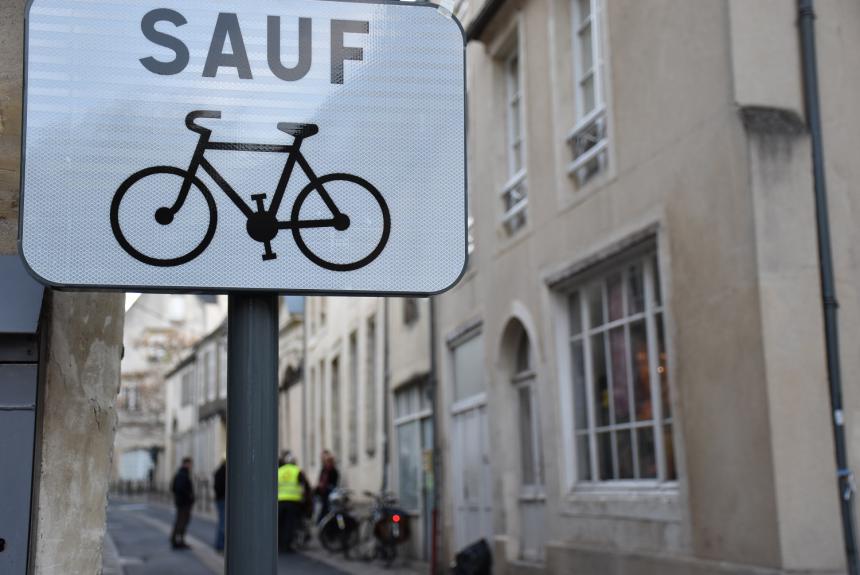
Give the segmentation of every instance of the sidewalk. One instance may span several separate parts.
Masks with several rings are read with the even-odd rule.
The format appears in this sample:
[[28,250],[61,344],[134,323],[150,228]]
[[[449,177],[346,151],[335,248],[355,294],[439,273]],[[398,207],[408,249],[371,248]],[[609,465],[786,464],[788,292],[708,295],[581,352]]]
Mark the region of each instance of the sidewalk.
[[[206,567],[206,575],[224,573],[223,557],[214,551],[211,540],[214,536],[216,521],[214,513],[194,511],[186,539],[193,549],[189,552],[172,552],[166,547],[173,519],[174,509],[160,501],[148,501],[145,495],[131,498],[112,497],[109,506],[109,523],[103,563],[104,575],[132,575],[152,573],[178,573],[182,575],[197,575],[197,571],[191,570],[165,571],[149,571],[123,566],[128,560],[121,545],[119,554],[115,553],[116,546],[111,527],[124,515],[133,515],[135,521],[160,534],[162,541],[163,553],[183,561],[188,558]],[[383,573],[401,575],[424,575],[429,572],[429,566],[425,563],[400,559],[389,569],[384,569],[381,563],[346,559],[340,555],[333,555],[322,549],[317,542],[313,541],[310,548],[299,553],[280,555],[278,561],[278,572],[286,574],[367,575]]]

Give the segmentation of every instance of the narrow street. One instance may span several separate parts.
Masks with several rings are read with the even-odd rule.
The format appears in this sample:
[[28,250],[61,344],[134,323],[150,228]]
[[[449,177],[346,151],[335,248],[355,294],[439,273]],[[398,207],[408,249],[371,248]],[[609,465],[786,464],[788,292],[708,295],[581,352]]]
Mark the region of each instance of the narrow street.
[[[176,551],[171,549],[168,541],[173,519],[172,510],[168,507],[155,503],[113,499],[109,504],[107,514],[107,534],[103,563],[103,575],[208,575],[223,573],[223,557],[214,551],[211,544],[215,530],[215,521],[208,516],[194,515],[190,524],[186,539],[192,549],[184,551]],[[308,553],[280,554],[278,561],[278,572],[286,574],[333,575],[344,575],[355,571],[351,569],[345,571],[310,557]],[[366,572],[368,566],[362,565],[361,571]]]

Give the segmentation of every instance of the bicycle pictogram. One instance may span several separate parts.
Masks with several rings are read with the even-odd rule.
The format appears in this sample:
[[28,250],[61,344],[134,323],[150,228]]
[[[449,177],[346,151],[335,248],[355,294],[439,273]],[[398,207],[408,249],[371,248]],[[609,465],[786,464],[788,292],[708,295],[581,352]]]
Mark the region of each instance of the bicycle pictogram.
[[[348,173],[333,173],[317,177],[300,149],[302,141],[320,131],[316,124],[279,122],[277,128],[293,137],[293,143],[289,145],[209,141],[212,130],[194,123],[199,118],[221,118],[221,111],[196,110],[186,115],[185,124],[188,129],[200,135],[188,169],[169,166],[152,166],[130,175],[118,188],[113,198],[110,215],[113,233],[122,248],[134,258],[149,265],[165,267],[181,265],[193,260],[206,250],[215,235],[217,224],[216,202],[212,194],[197,176],[197,169],[202,168],[246,218],[246,230],[250,238],[264,245],[263,261],[277,259],[271,243],[282,229],[291,229],[294,240],[302,254],[317,265],[332,271],[348,271],[358,269],[373,261],[384,249],[390,233],[390,215],[388,207],[380,192],[363,178]],[[209,217],[202,238],[186,253],[178,256],[162,257],[148,255],[128,241],[120,223],[120,210],[123,202],[143,179],[157,174],[179,176],[182,180],[175,201],[159,207],[150,215],[162,227],[171,226],[194,188],[203,195]],[[361,251],[361,257],[347,261],[331,261],[315,253],[306,240],[314,241],[313,237],[303,238],[302,233],[311,234],[310,230],[328,228],[340,232],[348,230],[354,223],[346,211],[339,208],[330,190],[335,187],[342,191],[346,183],[349,196],[359,193],[369,194],[381,213],[381,224],[371,232],[375,239]],[[204,156],[206,150],[287,153],[285,164],[269,206],[265,207],[266,194],[259,193],[250,196],[254,206],[249,206]],[[296,195],[289,220],[279,220],[277,214],[294,168],[297,164],[310,182]],[[322,216],[302,219],[300,215],[305,201],[316,204],[315,215],[322,211]]]

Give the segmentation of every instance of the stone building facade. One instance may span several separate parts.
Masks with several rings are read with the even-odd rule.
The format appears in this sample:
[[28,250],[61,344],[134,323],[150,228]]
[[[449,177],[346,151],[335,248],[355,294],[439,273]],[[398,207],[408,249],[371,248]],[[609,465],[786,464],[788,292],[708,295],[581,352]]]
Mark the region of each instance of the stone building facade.
[[[218,322],[186,349],[166,365],[164,376],[166,383],[164,390],[163,429],[165,440],[165,453],[158,474],[161,488],[165,488],[185,457],[193,458],[193,475],[206,502],[211,495],[212,474],[227,454],[228,322],[225,313],[215,316]],[[282,297],[279,309],[279,445],[281,451],[288,449],[299,455],[302,438],[296,428],[302,420],[299,401],[302,396],[301,373],[303,345],[303,297]],[[217,308],[226,311],[226,306]]]
[[223,321],[226,308],[226,297],[189,295],[142,294],[126,310],[123,340],[124,351],[121,369],[121,384],[117,402],[118,425],[114,445],[114,477],[120,481],[144,482],[149,480],[163,483],[174,462],[169,458],[165,461],[165,421],[166,405],[165,372],[197,342]]
[[305,349],[304,316],[305,298],[301,296],[284,296],[279,311],[279,342],[278,355],[279,417],[278,444],[280,453],[288,450],[298,458],[304,453],[306,438],[303,432],[303,427],[306,415],[304,411],[304,355]]
[[164,431],[166,440],[164,464],[160,469],[161,486],[166,487],[185,457],[193,458],[193,476],[203,487],[211,482],[211,477],[226,452],[227,364],[226,346],[227,338],[225,320],[216,328],[205,335],[172,364],[166,374],[164,421]]
[[383,477],[383,418],[384,402],[383,345],[384,302],[378,298],[339,298],[313,296],[306,299],[306,316],[305,401],[307,417],[304,424],[305,444],[300,462],[314,482],[322,465],[320,454],[326,448],[335,456],[343,484],[353,490],[359,500],[363,491],[379,491]]
[[[472,0],[462,13],[468,36],[469,172],[474,248],[466,275],[456,288],[438,298],[439,432],[445,466],[442,535],[443,558],[482,536],[492,544],[497,572],[601,574],[845,573],[824,345],[810,146],[805,117],[796,2],[791,0],[690,2],[679,0]],[[860,6],[848,0],[816,2],[821,96],[841,331],[850,463],[857,466],[860,395],[856,386],[860,264],[856,250],[859,165],[855,160],[860,116],[849,102],[860,81]]]

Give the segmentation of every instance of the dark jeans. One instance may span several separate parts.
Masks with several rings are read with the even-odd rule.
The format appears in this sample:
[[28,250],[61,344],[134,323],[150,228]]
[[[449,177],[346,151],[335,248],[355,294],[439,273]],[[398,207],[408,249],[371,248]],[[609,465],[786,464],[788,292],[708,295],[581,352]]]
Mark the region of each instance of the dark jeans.
[[327,491],[326,493],[318,495],[320,502],[320,508],[318,516],[316,518],[316,523],[319,524],[322,520],[328,513],[330,509],[330,505],[328,496],[329,494]]
[[296,531],[304,514],[304,506],[302,502],[288,501],[278,501],[278,544],[279,550],[289,550],[292,546]]
[[224,549],[225,541],[225,500],[216,500],[215,503],[218,516],[218,523],[216,531],[215,546],[214,544],[215,549],[220,551]]
[[176,506],[176,516],[171,537],[171,542],[174,546],[184,544],[185,534],[186,530],[191,518],[191,505],[185,506]]

